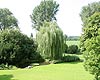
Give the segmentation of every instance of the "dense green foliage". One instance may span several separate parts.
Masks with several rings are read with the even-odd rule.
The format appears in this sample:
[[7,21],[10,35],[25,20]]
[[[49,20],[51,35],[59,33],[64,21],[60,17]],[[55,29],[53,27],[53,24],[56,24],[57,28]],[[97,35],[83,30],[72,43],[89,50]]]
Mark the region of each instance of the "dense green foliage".
[[14,28],[18,27],[17,20],[9,10],[10,9],[5,8],[1,8],[0,11],[0,29],[2,30],[6,28]]
[[84,54],[85,61],[84,65],[86,69],[86,70],[91,71],[89,72],[95,75],[95,79],[98,80],[99,80],[100,72],[100,13],[98,12],[97,12],[95,13],[90,17],[87,19],[87,24],[85,24],[85,28],[84,26],[83,31],[82,40],[85,40],[83,42],[84,52],[83,50]]
[[65,47],[64,48],[64,52],[68,54],[80,54],[81,53],[80,50],[80,46],[79,48],[80,41],[66,41]]
[[96,12],[100,12],[100,0],[99,2],[95,2],[91,3],[86,6],[83,7],[81,13],[80,14],[82,22],[83,22],[83,27],[84,25],[85,24],[87,23],[87,18],[88,18]]
[[99,43],[100,45],[99,39],[100,41],[100,12],[99,14],[100,10],[100,2],[96,2],[92,3],[88,5],[83,7],[80,15],[83,23],[83,33],[81,37],[81,42],[80,47],[81,45],[81,50],[84,54],[85,61],[84,65],[86,70],[87,70],[91,73],[95,75],[95,80],[99,80],[100,72],[100,53],[98,52],[100,52],[99,48],[100,50],[100,46]]
[[32,22],[34,26],[33,27],[37,30],[41,29],[39,28],[43,26],[44,21],[47,21],[48,22],[56,20],[56,17],[55,16],[58,10],[59,4],[56,3],[56,1],[50,0],[44,0],[42,1],[41,1],[40,5],[39,5],[35,7],[31,16]]
[[0,31],[0,64],[4,63],[5,64],[9,66],[10,65],[14,65],[18,67],[24,67],[28,66],[31,62],[35,62],[39,60],[39,58],[41,58],[39,54],[36,53],[36,49],[37,49],[36,45],[33,40],[34,39],[29,38],[25,35],[19,32],[19,30],[9,29],[5,29],[7,30]]
[[77,54],[79,50],[77,45],[70,45],[68,48],[68,49],[67,53],[72,54]]
[[40,30],[37,34],[36,38],[38,45],[38,50],[42,56],[43,58],[47,59],[56,60],[57,58],[57,60],[61,59],[64,51],[64,39],[62,30],[61,30],[55,22],[45,22],[43,26],[43,27],[40,28]]
[[[81,12],[80,15],[81,19],[83,23],[83,27],[86,27],[87,23],[88,25],[88,20],[87,19],[96,12],[100,12],[100,0],[99,2],[95,2],[91,3],[86,6],[83,7]],[[82,53],[85,49],[84,47],[84,43],[85,39],[89,36],[86,36],[90,34],[87,33],[86,35],[82,34],[81,39],[80,43],[81,42],[80,44]],[[84,30],[83,31],[84,33]]]
[[80,61],[80,58],[78,56],[70,55],[66,55],[68,56],[64,56],[62,59],[63,62],[73,62]]

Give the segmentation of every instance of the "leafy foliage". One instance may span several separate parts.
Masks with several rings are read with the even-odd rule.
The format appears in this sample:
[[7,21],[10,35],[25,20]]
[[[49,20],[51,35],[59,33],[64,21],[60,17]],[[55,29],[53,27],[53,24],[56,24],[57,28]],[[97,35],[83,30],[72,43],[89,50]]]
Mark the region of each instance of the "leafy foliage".
[[88,18],[96,12],[100,12],[100,1],[98,2],[94,2],[90,4],[88,4],[88,5],[83,7],[81,13],[80,12],[81,19],[83,23],[83,26],[86,22],[87,24],[87,18]]
[[9,10],[10,9],[5,8],[1,8],[0,11],[0,29],[2,30],[6,28],[16,28],[17,27],[18,28],[17,20]]
[[55,22],[45,22],[43,25],[43,27],[41,27],[39,32],[38,33],[36,39],[37,37],[38,49],[38,50],[43,57],[43,58],[48,59],[55,60],[63,58],[62,57],[63,52],[64,50],[63,51],[64,45],[64,39],[62,30],[61,30]]
[[84,34],[82,36],[83,41],[83,45],[84,51],[83,50],[84,54],[85,61],[84,65],[86,69],[86,70],[91,71],[89,72],[95,75],[95,79],[98,80],[99,80],[98,77],[99,75],[100,77],[100,13],[98,12],[97,12],[95,13],[90,17],[87,19],[87,24],[85,24],[85,27],[83,29]]
[[27,36],[19,32],[19,30],[10,29],[6,29],[0,32],[0,63],[2,63],[10,65],[14,65],[18,67],[25,67],[29,65],[30,63],[38,61],[41,57],[40,55],[36,53],[36,49],[37,49],[36,45],[32,39],[27,37]]
[[44,21],[50,22],[51,21],[56,20],[56,17],[55,16],[58,10],[59,4],[56,3],[56,1],[50,0],[45,0],[47,1],[43,0],[45,1],[41,1],[40,5],[39,5],[35,7],[31,16],[32,22],[34,26],[33,27],[37,30],[41,29],[39,28],[43,26]]
[[63,62],[73,62],[80,61],[80,58],[78,56],[74,56],[68,55],[66,56],[65,56],[62,58]]
[[79,50],[77,45],[70,45],[68,48],[68,53],[70,54],[74,54],[78,53]]
[[[86,6],[83,7],[81,13],[80,12],[81,19],[83,23],[83,27],[87,27],[86,26],[88,23],[88,18],[96,12],[100,12],[100,0],[99,2],[95,2],[91,3]],[[85,49],[84,46],[84,42],[87,38],[91,37],[90,31],[88,35],[88,33],[86,34],[82,34],[80,41],[81,41],[80,45],[82,53]],[[84,33],[84,28],[83,31]],[[85,29],[85,31],[86,31],[86,30]]]
[[83,22],[83,33],[81,37],[81,43],[80,47],[81,45],[81,50],[84,54],[85,61],[84,65],[86,70],[87,70],[91,73],[95,75],[95,80],[99,80],[100,72],[100,64],[99,66],[100,62],[100,57],[99,50],[100,52],[99,48],[100,49],[99,45],[100,47],[99,43],[100,44],[99,40],[100,34],[100,12],[99,14],[100,10],[100,2],[95,2],[88,5],[89,6],[84,6],[82,9],[82,11],[80,15]]

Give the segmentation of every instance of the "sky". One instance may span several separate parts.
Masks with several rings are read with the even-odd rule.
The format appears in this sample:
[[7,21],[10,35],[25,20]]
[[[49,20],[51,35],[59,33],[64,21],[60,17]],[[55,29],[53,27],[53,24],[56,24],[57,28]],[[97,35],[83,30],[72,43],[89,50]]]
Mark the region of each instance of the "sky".
[[[88,3],[89,3],[100,1],[100,0],[55,0],[59,5],[60,3],[59,10],[60,11],[58,11],[56,16],[57,20],[57,22],[60,28],[63,30],[64,34],[68,35],[69,36],[80,36],[82,32],[82,24],[81,19],[79,15],[81,11],[83,6],[88,5]],[[41,0],[0,0],[0,8],[8,8],[14,15],[17,18],[19,26],[22,32],[23,33],[28,35],[29,36],[32,32],[34,37],[36,33],[36,30],[32,29],[32,25],[30,15],[31,15],[33,10],[36,6],[40,4]]]

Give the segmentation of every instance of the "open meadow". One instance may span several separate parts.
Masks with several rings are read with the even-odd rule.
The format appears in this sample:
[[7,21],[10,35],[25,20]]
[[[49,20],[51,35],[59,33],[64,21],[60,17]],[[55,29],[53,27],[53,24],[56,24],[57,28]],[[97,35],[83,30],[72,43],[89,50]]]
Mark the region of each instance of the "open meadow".
[[66,41],[66,43],[68,46],[73,45],[78,45],[79,47],[80,41]]
[[9,70],[0,70],[0,80],[92,80],[93,78],[94,77],[87,72],[85,70],[83,66],[83,63],[73,62],[75,63],[65,63],[57,64],[53,64],[42,66],[33,67],[33,68],[29,69],[25,69]]

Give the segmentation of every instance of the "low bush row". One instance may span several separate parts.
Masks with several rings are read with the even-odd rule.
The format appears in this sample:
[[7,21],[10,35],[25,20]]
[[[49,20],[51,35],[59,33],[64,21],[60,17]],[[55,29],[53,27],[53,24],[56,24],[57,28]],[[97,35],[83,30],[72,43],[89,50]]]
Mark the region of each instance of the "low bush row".
[[80,53],[80,50],[77,45],[73,45],[67,46],[69,45],[65,44],[65,48],[64,52],[70,54],[75,54]]
[[72,55],[66,55],[68,56],[64,56],[62,59],[63,62],[73,62],[80,61],[80,58],[78,56]]

